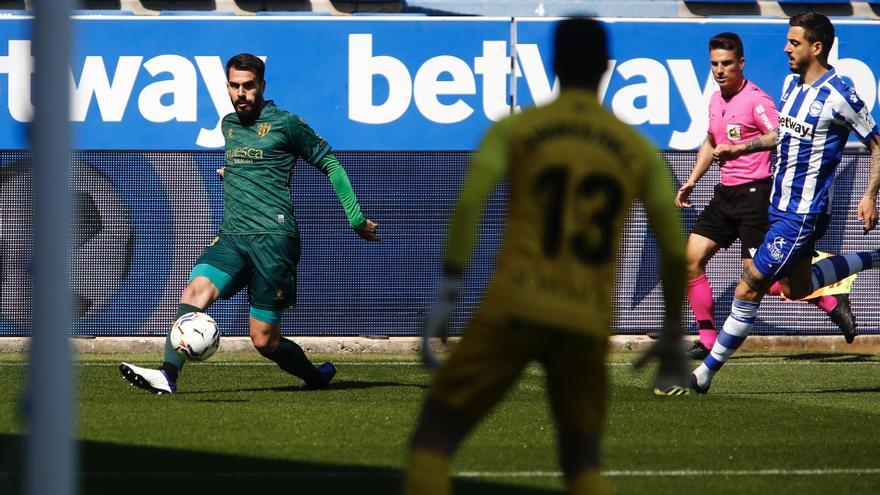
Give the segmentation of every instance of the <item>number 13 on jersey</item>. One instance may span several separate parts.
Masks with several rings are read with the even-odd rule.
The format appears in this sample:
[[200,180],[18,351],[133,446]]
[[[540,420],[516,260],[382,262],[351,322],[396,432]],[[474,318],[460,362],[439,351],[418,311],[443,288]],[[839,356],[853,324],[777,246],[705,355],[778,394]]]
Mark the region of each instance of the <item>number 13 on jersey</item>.
[[[623,207],[622,188],[618,179],[610,174],[592,171],[585,174],[578,174],[570,167],[560,164],[554,164],[543,169],[535,178],[533,192],[542,210],[542,253],[548,259],[555,259],[567,250],[581,263],[595,265],[607,263],[612,259],[616,223]],[[569,221],[574,225],[565,225]]]

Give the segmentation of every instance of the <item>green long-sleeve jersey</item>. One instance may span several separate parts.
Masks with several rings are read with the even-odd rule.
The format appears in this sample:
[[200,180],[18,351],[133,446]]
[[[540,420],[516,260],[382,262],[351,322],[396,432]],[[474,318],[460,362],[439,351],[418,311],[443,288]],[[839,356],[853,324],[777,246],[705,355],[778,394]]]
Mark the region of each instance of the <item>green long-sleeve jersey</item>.
[[296,159],[300,157],[327,175],[352,227],[359,228],[366,222],[344,169],[330,152],[332,148],[299,117],[276,107],[272,101],[267,101],[256,121],[243,124],[236,113],[225,116],[222,123],[222,129],[225,140],[224,200],[224,214],[220,229],[223,234],[273,234],[298,235],[298,227],[292,211],[290,196],[290,179]]

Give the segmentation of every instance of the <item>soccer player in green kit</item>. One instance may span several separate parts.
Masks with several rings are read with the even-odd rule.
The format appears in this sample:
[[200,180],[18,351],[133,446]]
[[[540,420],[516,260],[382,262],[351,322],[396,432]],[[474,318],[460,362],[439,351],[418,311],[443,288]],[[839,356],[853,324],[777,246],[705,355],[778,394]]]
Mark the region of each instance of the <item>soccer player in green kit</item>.
[[[263,99],[265,86],[263,61],[252,54],[238,54],[227,62],[227,88],[236,112],[223,117],[222,129],[225,140],[225,166],[217,171],[224,182],[224,212],[219,235],[204,251],[191,272],[188,285],[183,291],[175,320],[187,313],[204,311],[218,298],[230,298],[247,286],[250,306],[249,328],[251,340],[260,354],[273,361],[283,370],[302,379],[305,388],[318,389],[327,387],[335,374],[336,368],[329,362],[315,368],[297,344],[281,336],[280,323],[284,309],[296,303],[296,267],[300,254],[299,232],[292,210],[289,185],[294,163],[299,156],[327,175],[344,209],[351,226],[359,236],[368,241],[379,241],[376,232],[377,224],[364,217],[345,171],[331,151],[330,146],[299,117],[276,107],[272,101]],[[175,393],[177,379],[184,362],[166,337],[163,365],[158,369],[150,369],[124,363],[119,366],[123,377],[136,386],[156,394]]]

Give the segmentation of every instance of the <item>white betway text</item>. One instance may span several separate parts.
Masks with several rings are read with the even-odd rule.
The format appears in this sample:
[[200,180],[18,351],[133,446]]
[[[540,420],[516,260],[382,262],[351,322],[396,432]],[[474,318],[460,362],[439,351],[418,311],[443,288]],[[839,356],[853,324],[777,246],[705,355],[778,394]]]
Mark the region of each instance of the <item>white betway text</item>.
[[[349,34],[348,39],[348,117],[351,121],[371,125],[384,125],[394,122],[414,107],[425,120],[439,124],[454,124],[470,118],[478,111],[494,122],[509,113],[508,82],[511,70],[516,70],[516,78],[523,78],[533,101],[538,105],[552,100],[559,92],[558,79],[550,80],[537,44],[518,44],[515,68],[511,68],[507,40],[483,40],[481,55],[469,60],[446,54],[434,56],[417,67],[408,65],[390,53],[375,53],[372,34]],[[218,56],[194,56],[190,58],[175,54],[164,54],[147,59],[141,56],[122,56],[111,59],[95,55],[85,57],[78,77],[71,71],[71,121],[83,122],[97,118],[104,122],[119,122],[131,117],[130,101],[136,98],[136,110],[144,120],[154,123],[212,121],[214,126],[200,129],[193,137],[196,146],[211,148],[223,146],[219,119],[234,110],[226,93],[223,60]],[[707,70],[701,78],[690,59],[670,59],[634,58],[626,60],[611,60],[599,90],[599,97],[622,121],[634,125],[670,125],[670,98],[674,90],[684,103],[688,124],[672,131],[666,144],[671,149],[693,149],[701,144],[708,126],[707,104],[711,94],[718,89]],[[7,75],[7,103],[10,117],[20,123],[32,120],[31,77],[34,71],[30,40],[8,40],[6,55],[0,55],[0,75]],[[837,59],[837,42],[830,58],[840,73],[850,78],[869,109],[873,108],[877,93],[877,81],[870,67],[858,59]],[[206,86],[214,116],[199,115],[198,86]],[[381,77],[388,89],[384,101],[376,101],[374,83]],[[606,94],[611,77],[623,78],[613,94]],[[476,108],[464,98],[479,94],[481,103]]]

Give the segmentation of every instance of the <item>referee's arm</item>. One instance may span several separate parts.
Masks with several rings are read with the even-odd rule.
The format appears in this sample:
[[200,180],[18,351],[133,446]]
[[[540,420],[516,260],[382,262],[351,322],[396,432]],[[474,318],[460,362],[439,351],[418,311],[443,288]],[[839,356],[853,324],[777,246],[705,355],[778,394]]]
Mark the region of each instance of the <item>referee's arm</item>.
[[743,155],[762,151],[766,151],[775,149],[777,144],[778,134],[777,129],[773,129],[758,137],[744,143],[733,145],[724,144],[717,146],[714,152],[714,159],[719,161],[732,160],[737,158]]
[[676,207],[683,208],[690,208],[694,205],[687,200],[694,190],[696,184],[708,170],[713,162],[713,156],[715,148],[715,143],[711,134],[707,134],[707,136],[700,148],[696,157],[694,166],[687,180],[681,186],[676,193],[674,202]]

